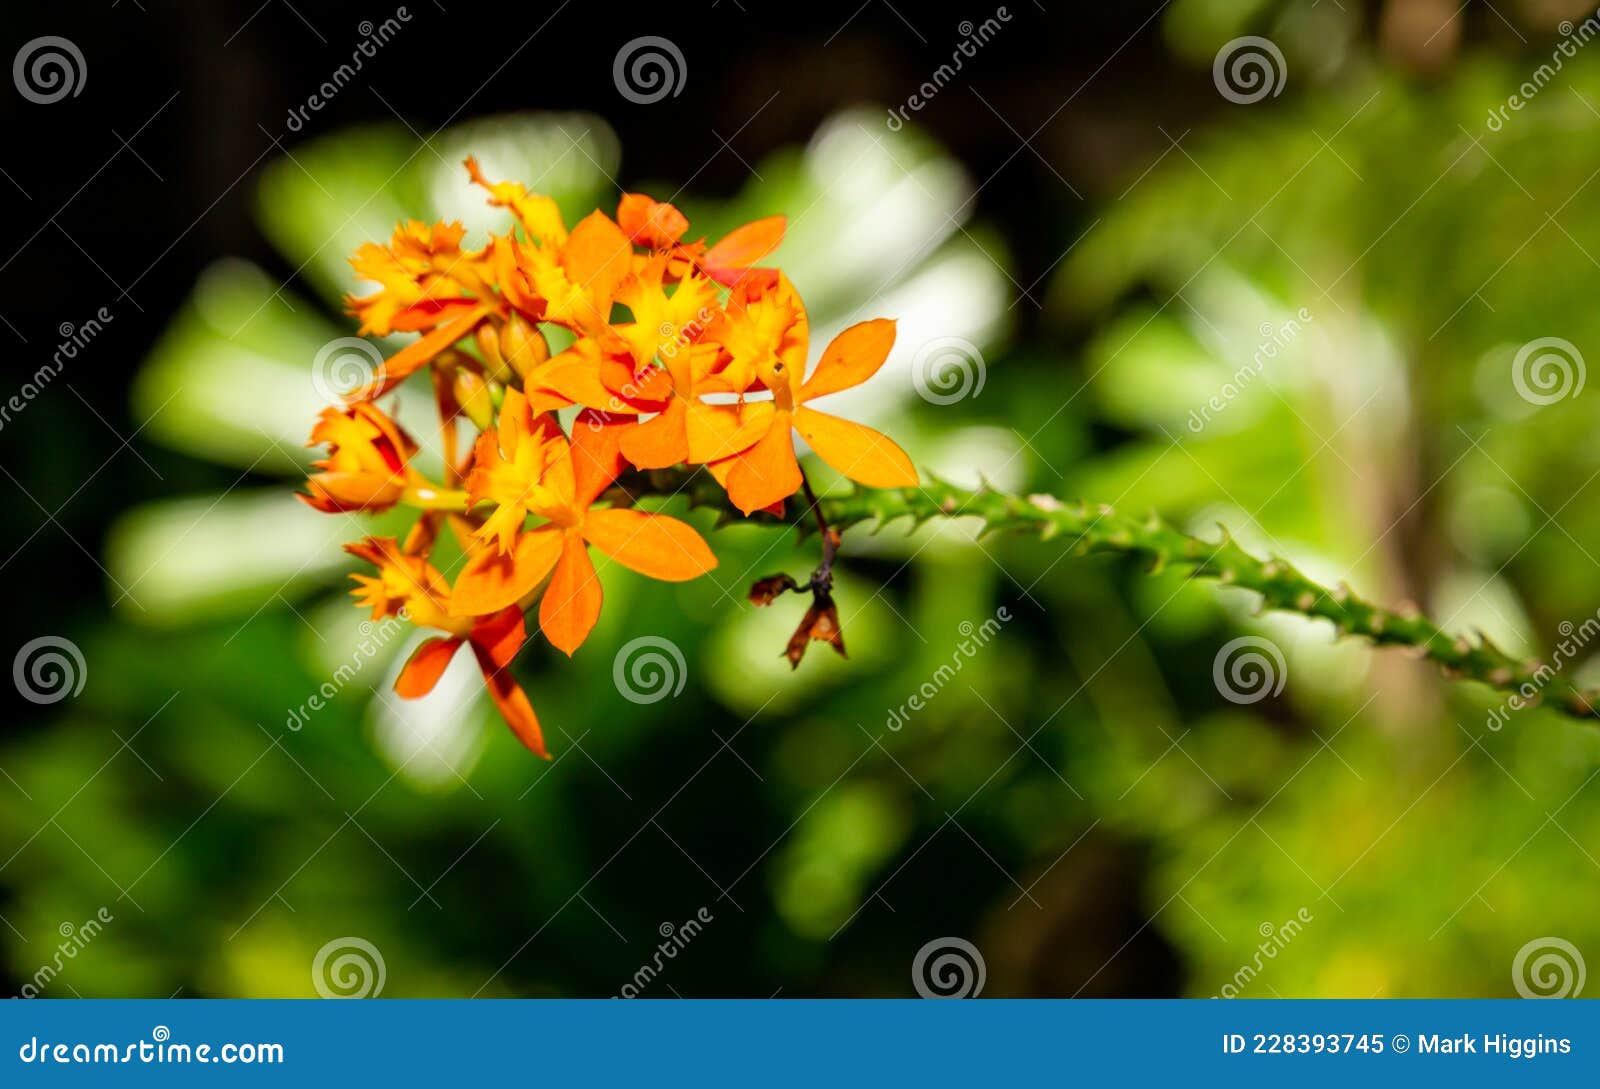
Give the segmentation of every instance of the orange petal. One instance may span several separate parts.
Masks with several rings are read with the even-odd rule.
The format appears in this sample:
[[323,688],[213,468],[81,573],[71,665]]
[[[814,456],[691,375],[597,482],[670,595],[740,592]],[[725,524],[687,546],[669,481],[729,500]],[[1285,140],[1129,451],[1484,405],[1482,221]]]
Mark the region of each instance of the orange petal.
[[708,572],[717,566],[717,560],[705,542],[693,528],[675,518],[628,509],[592,510],[586,517],[583,532],[586,539],[603,553],[625,566],[646,576],[667,581],[684,581]]
[[602,321],[609,317],[609,304],[621,282],[631,272],[634,253],[632,243],[611,219],[602,212],[597,211],[590,214],[573,229],[563,252],[563,262],[568,279],[592,298],[599,299],[605,304],[606,312],[596,316]]
[[844,476],[868,486],[881,488],[915,486],[919,481],[918,473],[908,456],[890,439],[871,428],[802,406],[795,410],[794,426],[813,451],[826,463]]
[[726,490],[728,478],[737,461],[737,456],[706,462],[704,467],[716,481],[720,485]]
[[599,580],[582,538],[575,534],[567,536],[560,560],[540,605],[540,626],[551,643],[570,656],[584,641],[596,622],[602,605],[602,592]]
[[702,464],[728,458],[749,448],[770,428],[774,407],[770,401],[750,402],[741,407],[729,404],[712,405],[696,400],[689,404],[685,421],[689,464]]
[[496,281],[500,287],[503,299],[518,310],[534,318],[541,317],[546,307],[546,301],[529,290],[525,274],[517,263],[516,241],[511,237],[491,239],[490,260]]
[[701,261],[702,266],[711,277],[728,286],[740,279],[741,275],[777,248],[783,238],[786,222],[785,216],[774,216],[761,219],[738,227],[707,251]]
[[674,390],[673,376],[663,367],[649,366],[641,372],[636,372],[624,361],[618,368],[617,361],[613,360],[603,365],[602,379],[608,386],[630,400],[663,402],[670,398]]
[[396,680],[394,690],[403,698],[412,699],[427,695],[433,689],[441,675],[448,666],[462,641],[454,638],[430,638],[419,645],[405,665]]
[[666,468],[688,460],[689,445],[685,428],[687,404],[683,398],[675,397],[668,402],[665,410],[650,420],[622,431],[619,437],[620,449],[629,462],[639,469],[653,469]]
[[574,480],[574,502],[578,509],[587,509],[627,466],[620,448],[620,437],[632,424],[631,420],[586,410],[573,420],[570,457]]
[[380,511],[391,507],[401,499],[404,493],[404,474],[398,474],[356,473],[318,473],[308,478],[306,484],[310,494],[297,494],[298,498],[322,512],[353,511]]
[[538,757],[549,759],[536,715],[525,693],[504,667],[497,666],[485,651],[475,645],[474,651],[484,676],[487,689],[498,710],[516,737]]
[[536,415],[554,412],[563,408],[571,407],[575,402],[557,392],[536,387],[529,389],[527,393],[531,411]]
[[[706,463],[706,469],[713,477],[726,491],[728,478],[738,459],[736,457]],[[761,511],[779,517],[783,517],[786,511],[786,500],[778,500],[768,506],[760,508]]]
[[624,193],[619,203],[617,218],[620,227],[637,244],[659,249],[668,247],[680,239],[690,226],[687,219],[673,204],[657,201],[645,194]]
[[794,453],[791,432],[791,417],[789,411],[779,410],[774,413],[771,425],[765,435],[747,451],[735,458],[726,483],[729,497],[745,515],[785,499],[799,489],[803,479]]
[[851,326],[839,334],[826,348],[817,367],[801,388],[800,400],[808,400],[858,385],[870,378],[880,369],[894,343],[896,331],[895,322],[887,319],[876,319]]
[[523,613],[519,607],[511,606],[494,615],[479,620],[474,626],[469,637],[475,649],[484,651],[497,667],[503,668],[509,664],[526,640],[526,631]]
[[471,309],[478,300],[468,297],[451,297],[444,299],[425,298],[421,301],[396,313],[390,324],[391,330],[399,332],[414,332],[434,327],[441,322],[460,315]]
[[534,425],[531,407],[524,393],[513,387],[507,387],[497,422],[497,430],[500,450],[509,455],[516,450],[519,438],[533,434]]
[[473,308],[463,315],[436,328],[392,356],[381,366],[373,381],[346,395],[346,401],[351,403],[376,399],[389,391],[444,350],[472,332],[478,322],[492,310],[492,304],[485,303]]
[[546,372],[541,372],[540,379],[544,385],[574,403],[612,413],[637,414],[641,409],[630,404],[602,382],[596,364],[584,361],[553,366]]
[[472,550],[465,566],[457,578],[450,600],[450,613],[456,616],[479,616],[505,609],[533,590],[550,572],[561,554],[562,534],[550,525],[521,534],[510,555],[500,553],[493,544]]

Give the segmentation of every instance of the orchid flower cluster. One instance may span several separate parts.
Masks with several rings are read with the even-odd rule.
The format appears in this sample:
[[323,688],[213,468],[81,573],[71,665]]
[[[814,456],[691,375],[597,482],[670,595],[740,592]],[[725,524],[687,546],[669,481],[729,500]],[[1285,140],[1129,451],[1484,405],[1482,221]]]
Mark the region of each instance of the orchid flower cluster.
[[[602,592],[590,549],[646,577],[681,582],[710,572],[718,561],[699,533],[679,519],[635,509],[618,479],[631,469],[703,468],[742,514],[781,513],[802,487],[818,510],[794,453],[796,431],[823,462],[855,482],[879,488],[915,486],[918,475],[906,453],[880,432],[813,408],[812,402],[866,381],[882,366],[895,338],[892,320],[867,320],[840,333],[807,376],[808,320],[801,297],[780,270],[760,266],[783,239],[782,216],[746,223],[715,244],[687,240],[690,224],[675,206],[634,192],[622,195],[615,218],[596,210],[569,231],[554,201],[513,182],[489,182],[471,157],[468,174],[513,221],[481,249],[464,248],[461,223],[402,223],[387,244],[367,243],[351,259],[356,272],[379,290],[347,301],[363,335],[421,334],[316,421],[309,445],[327,447],[299,498],[322,512],[379,512],[405,506],[418,514],[405,538],[369,536],[345,548],[376,571],[355,576],[354,597],[378,619],[396,615],[439,633],[418,645],[394,685],[408,699],[428,694],[463,644],[471,649],[494,702],[517,738],[536,754],[548,756],[535,710],[507,668],[526,641],[530,610],[548,641],[570,656],[583,644],[602,610]],[[401,383],[426,369],[439,414],[443,480],[429,479],[415,464],[418,445],[378,403]],[[794,663],[810,638],[843,648],[826,578],[838,534],[826,533],[823,573],[804,588],[786,576],[756,584],[751,599],[763,605],[785,589],[812,589],[817,599],[787,652]],[[463,553],[452,582],[429,558],[446,530]]]

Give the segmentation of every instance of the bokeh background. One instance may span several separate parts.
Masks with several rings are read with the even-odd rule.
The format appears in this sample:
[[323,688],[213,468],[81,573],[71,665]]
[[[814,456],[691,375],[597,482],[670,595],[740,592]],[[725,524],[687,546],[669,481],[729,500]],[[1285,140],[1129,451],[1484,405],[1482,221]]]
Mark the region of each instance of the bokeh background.
[[[850,661],[814,651],[793,675],[778,653],[797,616],[743,603],[751,578],[816,562],[791,532],[747,526],[718,531],[719,571],[679,588],[608,575],[601,627],[571,663],[535,642],[516,665],[549,731],[555,762],[534,761],[494,718],[469,669],[415,705],[384,695],[408,638],[365,629],[343,591],[350,523],[313,514],[291,498],[319,394],[309,379],[317,350],[354,329],[339,311],[351,249],[408,216],[495,223],[457,165],[467,152],[558,197],[571,216],[635,188],[673,199],[711,236],[758,214],[791,216],[781,259],[826,333],[867,316],[899,318],[897,353],[851,406],[948,479],[1153,510],[1199,533],[1223,522],[1247,545],[1531,655],[1546,654],[1600,608],[1597,404],[1570,367],[1564,388],[1518,393],[1519,349],[1560,337],[1573,367],[1600,348],[1600,48],[1583,28],[1591,8],[1558,0],[1205,0],[1093,5],[1018,0],[947,15],[887,2],[785,6],[702,0],[657,9],[411,0],[407,20],[323,109],[288,120],[395,8],[378,3],[78,1],[8,13],[6,49],[58,34],[84,55],[79,94],[39,105],[4,87],[3,395],[17,391],[104,306],[113,319],[1,426],[6,657],[45,635],[80,649],[82,691],[43,704],[6,685],[0,784],[0,983],[50,996],[309,996],[319,950],[357,936],[381,957],[383,996],[615,995],[673,931],[692,938],[640,989],[648,997],[914,995],[918,952],[959,937],[980,956],[983,996],[1462,996],[1516,994],[1519,950],[1559,937],[1571,992],[1600,950],[1600,733],[1539,710],[1491,722],[1492,694],[1447,682],[1409,657],[1335,642],[1327,626],[1253,612],[1248,595],[1024,539],[974,539],[966,525],[849,534],[839,584]],[[620,93],[612,60],[642,34],[668,38],[684,58],[674,94],[643,104]],[[683,663],[664,698],[636,703],[615,680],[620,652],[642,633],[671,642]],[[1214,679],[1221,648],[1244,636],[1278,650],[1274,682],[1241,702]],[[1218,51],[1252,34],[1282,54],[1253,91],[1218,82]],[[956,54],[962,66],[916,109],[907,100]],[[296,709],[338,676],[332,705],[290,723]],[[1004,608],[997,634],[969,657],[958,646]],[[926,707],[890,721],[928,683]]]

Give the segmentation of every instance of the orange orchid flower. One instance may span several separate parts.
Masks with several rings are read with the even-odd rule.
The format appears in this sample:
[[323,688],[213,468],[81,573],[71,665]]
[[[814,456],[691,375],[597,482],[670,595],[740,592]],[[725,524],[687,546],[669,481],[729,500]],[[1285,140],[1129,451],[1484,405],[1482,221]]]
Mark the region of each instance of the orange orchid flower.
[[345,400],[351,404],[370,401],[382,396],[458,342],[474,333],[479,324],[498,308],[493,300],[474,303],[468,299],[465,307],[453,307],[448,311],[449,320],[437,325],[418,340],[408,345],[385,361],[371,381],[346,395]]
[[604,353],[593,340],[584,339],[550,361],[550,367],[538,375],[541,398],[553,395],[612,417],[651,417],[621,428],[618,437],[619,448],[628,462],[641,469],[665,468],[679,463],[704,464],[743,451],[759,437],[760,429],[747,426],[736,405],[706,403],[699,398],[699,392],[726,392],[726,386],[711,374],[719,355],[716,345],[668,345],[662,356],[665,363],[634,372],[628,352]]
[[[458,223],[427,226],[413,220],[397,229],[389,247],[368,243],[351,260],[358,273],[379,283],[383,289],[370,297],[348,299],[352,312],[362,319],[361,333],[429,332],[388,359],[373,380],[345,397],[351,403],[377,399],[473,332],[491,315],[504,316],[507,303],[537,316],[550,309],[550,303],[528,294],[525,275],[514,270],[522,247],[513,237],[493,240],[484,251],[465,251],[459,246],[465,229]],[[554,202],[511,182],[488,183],[474,158],[465,161],[472,180],[489,191],[491,204],[510,208],[530,238],[562,255],[552,271],[542,271],[544,286],[560,296],[557,314],[592,319],[603,310],[608,315],[611,282],[591,275],[595,251],[624,238],[618,230],[612,239],[600,225],[588,229],[569,260],[564,253],[571,241]],[[574,276],[599,280],[591,291],[575,290],[562,277],[569,269]]]
[[781,244],[786,228],[786,217],[779,215],[756,220],[736,228],[698,258],[697,264],[711,278],[729,287],[736,287],[752,279],[767,286],[777,277],[775,270],[756,269],[757,263],[767,257]]
[[[480,436],[477,467],[466,483],[471,500],[495,503],[497,509],[478,530],[478,541],[456,583],[450,606],[459,615],[479,615],[510,606],[534,591],[547,576],[551,579],[540,602],[540,626],[551,643],[571,655],[591,632],[601,609],[602,591],[587,548],[591,545],[620,564],[646,576],[669,581],[684,581],[713,570],[717,561],[697,531],[675,518],[626,508],[590,509],[625,466],[618,442],[622,422],[586,410],[573,422],[573,440],[543,434],[520,394],[508,390],[497,434]],[[547,520],[532,531],[515,531],[528,513]]]
[[494,277],[491,251],[464,251],[460,245],[465,230],[460,223],[426,225],[412,220],[396,229],[389,247],[368,243],[359,248],[351,262],[357,273],[382,285],[380,292],[363,298],[347,297],[349,308],[362,322],[360,332],[385,336],[393,332],[427,332],[387,360],[370,382],[346,395],[347,403],[367,402],[382,396],[461,339],[471,334],[482,320],[498,307],[490,284]]
[[365,403],[346,408],[326,407],[313,428],[308,446],[328,445],[328,456],[312,463],[318,471],[307,479],[309,494],[297,492],[297,498],[322,512],[387,510],[401,500],[415,475],[409,464],[418,446],[388,415],[374,405]]
[[511,284],[506,297],[533,317],[565,327],[580,335],[596,334],[606,328],[617,291],[632,271],[635,256],[632,244],[615,222],[598,210],[579,222],[563,245],[527,245],[508,238],[496,244],[496,250],[509,255],[527,290],[523,292],[514,275],[502,265],[501,285]]
[[[766,351],[743,357],[744,346],[736,341],[729,367],[749,365],[774,399],[744,405],[745,425],[756,429],[759,438],[745,451],[707,466],[727,490],[734,504],[746,514],[780,503],[800,488],[802,480],[790,433],[794,429],[826,464],[858,483],[881,488],[915,486],[919,479],[914,465],[897,444],[874,429],[807,407],[811,400],[861,384],[880,370],[895,340],[895,322],[881,318],[861,323],[846,329],[830,343],[809,379],[803,375],[806,337],[802,307],[796,320],[774,347],[769,328]],[[779,297],[792,291],[780,277]],[[746,309],[759,310],[759,303]]]
[[472,182],[488,190],[490,205],[509,208],[530,239],[544,245],[559,247],[565,245],[568,235],[558,207],[554,200],[546,196],[529,193],[525,187],[515,182],[490,183],[485,178],[475,157],[467,156],[465,164]]
[[717,311],[717,292],[715,284],[705,277],[689,271],[668,293],[666,284],[667,262],[666,257],[652,257],[618,289],[615,300],[628,307],[634,321],[612,326],[613,332],[626,346],[632,356],[635,370],[641,370],[663,356],[670,359],[702,333]]
[[786,372],[804,372],[809,344],[808,317],[802,301],[788,280],[780,275],[770,290],[761,290],[745,284],[747,290],[736,292],[722,312],[715,316],[703,339],[719,346],[724,354],[717,367],[717,376],[727,392],[742,394],[762,386],[761,366],[774,358],[783,364]]
[[459,222],[428,225],[414,220],[398,225],[388,246],[364,243],[350,260],[354,270],[363,278],[378,283],[380,290],[366,297],[347,296],[350,312],[362,320],[359,333],[386,336],[395,331],[416,331],[432,327],[473,302],[473,296],[487,296],[485,255],[460,248],[465,229]]
[[617,221],[624,233],[635,243],[672,256],[675,274],[679,265],[687,265],[726,287],[734,287],[753,277],[769,285],[776,272],[753,267],[780,246],[786,227],[786,217],[779,215],[753,221],[736,228],[709,249],[704,242],[684,243],[680,240],[689,228],[689,221],[674,205],[637,193],[624,193],[618,206]]
[[[355,596],[377,616],[399,615],[433,632],[402,667],[395,689],[406,698],[429,693],[463,644],[471,647],[493,699],[517,737],[540,756],[546,751],[534,709],[505,669],[528,637],[526,612],[537,606],[539,626],[552,644],[571,656],[598,621],[603,593],[591,548],[635,572],[667,581],[684,581],[713,570],[718,562],[696,530],[676,518],[600,501],[623,471],[705,465],[739,510],[779,513],[803,481],[791,433],[797,431],[828,465],[860,483],[883,488],[914,485],[918,474],[905,452],[879,432],[812,408],[815,399],[858,385],[880,369],[895,339],[892,321],[866,321],[839,334],[807,377],[809,321],[799,294],[778,269],[758,267],[782,241],[786,220],[777,215],[742,225],[716,243],[687,239],[691,224],[678,208],[640,193],[623,193],[614,219],[597,210],[569,230],[555,202],[513,181],[490,181],[475,158],[465,160],[468,175],[512,221],[480,250],[464,249],[461,224],[402,222],[387,243],[361,246],[353,267],[378,290],[347,301],[364,334],[418,333],[342,406],[323,410],[310,441],[327,447],[299,498],[317,510],[377,512],[404,505],[419,512],[405,538],[369,537],[346,547],[377,570],[356,576]],[[412,468],[418,446],[374,401],[425,367],[430,371],[445,465],[441,484]],[[845,646],[829,591],[839,535],[824,533],[823,561],[805,585],[785,575],[757,583],[757,600],[800,589],[812,593],[813,606],[787,650],[792,663],[815,639]],[[466,553],[453,587],[429,558],[447,525]],[[552,357],[551,327],[570,345]],[[475,431],[469,457],[458,446]]]
[[716,346],[696,343],[718,314],[715,286],[706,278],[689,271],[669,295],[664,279],[668,265],[665,256],[653,257],[620,289],[617,300],[628,306],[636,321],[611,327],[622,349],[611,353],[592,350],[576,364],[553,368],[548,379],[550,386],[570,399],[607,414],[634,415],[654,413],[653,418],[621,430],[618,444],[627,460],[640,469],[664,468],[681,462],[696,464],[737,453],[756,439],[755,432],[740,436],[737,413],[732,406],[707,404],[699,399],[698,387],[707,381],[719,355]]
[[660,202],[642,193],[624,193],[620,199],[617,214],[617,223],[634,243],[656,250],[668,250],[676,245],[689,228],[689,221],[673,204]]
[[443,575],[424,557],[405,553],[394,538],[369,537],[345,546],[347,552],[376,566],[376,576],[351,575],[358,585],[352,592],[361,605],[371,608],[373,621],[390,615],[401,616],[421,626],[443,630],[446,636],[429,638],[417,647],[397,677],[394,690],[404,698],[418,698],[431,691],[461,645],[470,645],[484,677],[488,693],[515,736],[537,756],[549,758],[538,721],[527,695],[510,675],[508,666],[527,638],[521,610],[509,608],[484,616],[463,618],[451,615],[449,586]]

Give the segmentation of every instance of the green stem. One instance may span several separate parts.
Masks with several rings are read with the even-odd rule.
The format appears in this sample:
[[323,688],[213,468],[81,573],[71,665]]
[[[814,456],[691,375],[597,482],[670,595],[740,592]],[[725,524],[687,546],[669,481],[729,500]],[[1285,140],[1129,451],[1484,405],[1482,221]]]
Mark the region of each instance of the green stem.
[[465,490],[443,488],[427,483],[407,486],[399,502],[427,511],[442,511],[459,513],[467,511],[470,506],[468,494]]
[[[856,488],[851,494],[823,497],[818,507],[827,525],[839,530],[870,522],[877,528],[905,517],[919,523],[935,518],[979,518],[985,532],[1012,531],[1034,534],[1041,540],[1060,540],[1080,554],[1113,553],[1137,556],[1149,563],[1152,573],[1169,566],[1187,569],[1192,576],[1254,591],[1268,608],[1329,620],[1341,634],[1359,635],[1378,645],[1407,647],[1438,664],[1448,677],[1475,680],[1532,704],[1540,702],[1575,718],[1594,718],[1600,705],[1600,689],[1581,689],[1546,663],[1515,659],[1480,634],[1475,640],[1447,633],[1413,606],[1390,609],[1367,602],[1342,585],[1331,589],[1312,581],[1284,559],[1260,559],[1240,547],[1224,529],[1220,542],[1211,543],[1177,530],[1154,515],[1144,519],[1131,518],[1108,506],[1069,505],[1049,496],[1016,497],[986,488],[973,491],[936,480],[919,487],[881,490]],[[737,521],[724,492],[704,473],[686,477],[680,470],[645,474],[644,487],[629,487],[636,494],[686,494],[692,505],[715,507]],[[816,530],[809,517],[796,517],[795,524],[803,535]]]

